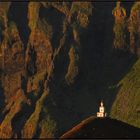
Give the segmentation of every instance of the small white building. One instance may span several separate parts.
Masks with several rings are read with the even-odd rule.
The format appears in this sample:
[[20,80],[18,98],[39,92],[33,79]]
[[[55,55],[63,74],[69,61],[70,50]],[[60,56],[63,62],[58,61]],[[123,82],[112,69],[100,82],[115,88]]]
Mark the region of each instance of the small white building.
[[107,114],[105,112],[105,108],[102,101],[101,102],[101,106],[99,108],[99,112],[97,112],[97,117],[103,118],[101,117],[106,117]]

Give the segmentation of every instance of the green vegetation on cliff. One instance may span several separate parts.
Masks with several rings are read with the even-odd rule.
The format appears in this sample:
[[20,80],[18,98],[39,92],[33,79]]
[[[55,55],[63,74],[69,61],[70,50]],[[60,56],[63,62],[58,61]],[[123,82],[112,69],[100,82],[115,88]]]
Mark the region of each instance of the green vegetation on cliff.
[[119,120],[121,120],[137,127],[140,127],[140,85],[140,58],[134,65],[125,77],[119,82],[120,88],[118,92],[117,96],[113,104],[111,111],[111,117],[115,118]]

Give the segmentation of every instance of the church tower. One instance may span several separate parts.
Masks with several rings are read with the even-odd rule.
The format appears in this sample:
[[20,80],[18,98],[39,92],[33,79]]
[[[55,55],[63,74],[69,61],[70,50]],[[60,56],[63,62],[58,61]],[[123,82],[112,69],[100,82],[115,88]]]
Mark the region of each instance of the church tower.
[[99,108],[99,112],[97,112],[97,117],[101,117],[99,118],[103,117],[106,117],[105,108],[103,104],[103,102],[102,100]]

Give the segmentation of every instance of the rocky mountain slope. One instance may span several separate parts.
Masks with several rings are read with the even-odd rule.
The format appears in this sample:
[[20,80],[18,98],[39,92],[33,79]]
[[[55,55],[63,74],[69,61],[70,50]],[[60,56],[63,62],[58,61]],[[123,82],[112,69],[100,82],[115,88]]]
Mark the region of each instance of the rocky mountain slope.
[[[47,138],[58,137],[71,128],[86,117],[97,112],[98,104],[102,98],[105,102],[106,108],[108,113],[111,117],[119,119],[135,126],[140,127],[139,106],[140,97],[138,85],[139,81],[139,54],[140,38],[139,25],[140,2],[117,3],[113,2],[26,2],[0,2],[0,138]],[[124,95],[129,93],[129,97]],[[119,106],[123,106],[120,111]]]

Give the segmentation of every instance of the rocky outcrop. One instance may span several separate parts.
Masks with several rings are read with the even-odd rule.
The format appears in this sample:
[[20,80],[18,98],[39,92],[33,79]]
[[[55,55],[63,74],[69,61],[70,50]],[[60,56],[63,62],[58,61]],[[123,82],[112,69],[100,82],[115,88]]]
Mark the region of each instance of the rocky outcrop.
[[7,99],[13,96],[14,92],[20,88],[21,88],[21,77],[22,73],[24,75],[24,55],[24,48],[18,32],[18,30],[15,24],[16,23],[11,22],[7,30],[4,30],[5,33],[3,41],[1,45],[2,53],[1,57],[1,61],[2,79],[2,83],[5,94],[6,97],[7,95]]
[[126,9],[120,5],[121,3],[122,2],[117,2],[117,4],[116,8],[114,8],[112,12],[114,16],[115,20],[113,31],[114,31],[114,48],[119,49],[121,49],[129,51],[134,54],[138,56],[139,56],[139,46],[140,44],[139,37],[140,39],[139,34],[139,16],[140,6],[140,2],[135,2],[132,6],[131,11],[130,9],[130,14],[126,12]]
[[128,28],[130,33],[130,48],[131,52],[132,52],[138,55],[139,57],[140,51],[139,53],[140,39],[140,26],[139,28],[140,22],[140,18],[139,14],[140,10],[140,2],[135,2],[135,3],[132,8],[131,11],[129,19],[129,24]]
[[[79,71],[79,65],[78,63],[80,55],[79,53],[80,49],[80,34],[83,28],[87,28],[89,21],[89,17],[92,13],[92,7],[91,3],[76,3],[64,2],[62,3],[58,2],[54,3],[46,2],[31,2],[27,3],[21,2],[19,5],[21,12],[17,13],[16,8],[17,4],[13,2],[9,3],[3,3],[0,7],[0,21],[1,29],[0,27],[1,61],[1,77],[3,92],[5,99],[5,106],[2,110],[0,129],[0,137],[4,138],[19,137],[27,138],[40,137],[54,137],[57,127],[56,123],[52,116],[48,111],[48,105],[47,100],[51,100],[53,96],[53,92],[59,91],[58,87],[64,84],[69,85],[74,83]],[[25,26],[19,21],[19,16],[22,16]],[[22,11],[24,8],[28,13]],[[53,85],[58,88],[53,89]],[[26,35],[22,32],[27,31]]]
[[120,6],[120,2],[117,2],[116,7],[117,8],[114,8],[112,12],[115,18],[115,22],[113,30],[115,35],[114,40],[114,48],[125,49],[127,45],[126,42],[126,15],[127,17],[126,12],[125,8],[124,8]]
[[12,120],[15,116],[21,109],[23,105],[28,104],[29,104],[29,100],[25,97],[24,92],[22,90],[18,90],[17,92],[8,103],[4,110],[4,112],[7,112],[0,126],[0,137],[3,138],[9,138],[15,136],[16,134],[14,133],[16,130],[15,131],[12,123]]

